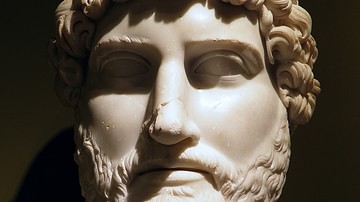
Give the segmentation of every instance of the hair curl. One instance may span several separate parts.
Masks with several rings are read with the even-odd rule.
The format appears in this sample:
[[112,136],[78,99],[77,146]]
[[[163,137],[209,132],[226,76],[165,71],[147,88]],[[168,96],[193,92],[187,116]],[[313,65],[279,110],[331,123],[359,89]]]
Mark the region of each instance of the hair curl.
[[[300,7],[297,0],[221,0],[233,5],[242,6],[249,10],[258,11],[260,30],[265,42],[268,60],[271,64],[270,70],[275,72],[276,79],[274,81],[278,88],[279,95],[284,105],[288,110],[289,122],[294,126],[307,123],[310,119],[315,108],[316,98],[320,91],[320,83],[314,77],[312,71],[313,65],[316,60],[318,53],[315,41],[311,34],[311,18],[307,11]],[[88,56],[92,39],[95,32],[95,21],[101,18],[111,3],[115,2],[118,3],[129,1],[127,0],[64,0],[56,10],[56,28],[57,26],[56,38],[50,44],[50,57],[51,65],[56,69],[56,81],[55,79],[56,92],[65,105],[76,107],[80,95],[79,90],[84,81],[84,76],[86,68],[85,60]]]

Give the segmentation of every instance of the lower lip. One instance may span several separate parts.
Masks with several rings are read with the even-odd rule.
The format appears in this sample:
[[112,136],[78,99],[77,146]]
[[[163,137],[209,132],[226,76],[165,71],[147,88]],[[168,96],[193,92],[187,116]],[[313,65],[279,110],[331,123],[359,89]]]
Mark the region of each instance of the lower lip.
[[143,180],[156,184],[161,184],[169,186],[177,186],[181,185],[194,183],[200,181],[204,181],[211,176],[207,173],[200,172],[181,170],[158,170],[160,171],[155,171],[144,174],[140,176],[138,176],[139,180]]

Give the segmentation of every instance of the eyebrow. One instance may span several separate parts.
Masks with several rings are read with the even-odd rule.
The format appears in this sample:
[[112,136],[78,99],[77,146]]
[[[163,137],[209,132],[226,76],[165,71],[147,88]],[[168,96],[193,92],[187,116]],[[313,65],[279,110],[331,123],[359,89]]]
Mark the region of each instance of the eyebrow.
[[124,35],[118,35],[110,38],[104,39],[99,40],[99,41],[94,48],[93,52],[99,53],[103,52],[103,50],[115,49],[119,48],[119,46],[127,44],[137,44],[142,45],[142,44],[154,46],[150,43],[150,39],[143,37],[132,36]]
[[[206,46],[209,50],[217,48],[216,49],[224,47],[228,48],[230,47],[234,48],[236,53],[244,52],[246,51],[250,52],[250,56],[253,57],[249,59],[255,59],[256,63],[253,67],[259,67],[255,69],[254,68],[252,73],[256,73],[263,69],[265,64],[264,63],[265,61],[261,58],[262,55],[260,50],[252,44],[247,42],[241,41],[234,39],[220,39],[216,38],[214,39],[196,40],[190,41],[186,43],[186,47],[195,46]],[[214,46],[214,48],[211,48],[211,46]],[[253,63],[252,60],[249,61]]]

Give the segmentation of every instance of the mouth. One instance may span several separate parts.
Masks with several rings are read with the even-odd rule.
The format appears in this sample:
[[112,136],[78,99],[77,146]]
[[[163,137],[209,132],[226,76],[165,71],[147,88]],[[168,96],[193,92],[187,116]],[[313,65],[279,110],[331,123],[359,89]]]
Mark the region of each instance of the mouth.
[[239,173],[237,171],[232,162],[216,150],[204,144],[200,144],[197,146],[188,148],[180,154],[175,157],[167,157],[155,155],[153,156],[141,156],[126,162],[130,162],[126,180],[128,187],[138,183],[153,184],[158,183],[158,185],[165,183],[173,184],[188,183],[198,181],[198,182],[202,181],[212,185],[216,190],[220,190],[224,183],[225,183],[230,179],[236,179]]
[[155,167],[138,173],[132,182],[139,181],[146,181],[146,183],[150,183],[155,185],[170,186],[179,186],[189,184],[197,183],[202,181],[206,181],[212,184],[213,180],[213,176],[209,172],[199,169],[195,168],[183,167],[169,167],[171,168],[163,167]]

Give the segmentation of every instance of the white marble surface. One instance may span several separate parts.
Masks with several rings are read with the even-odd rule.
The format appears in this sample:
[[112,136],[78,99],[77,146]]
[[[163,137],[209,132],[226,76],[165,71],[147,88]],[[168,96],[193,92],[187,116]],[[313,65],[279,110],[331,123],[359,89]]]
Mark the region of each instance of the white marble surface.
[[[357,28],[350,19],[360,19],[359,14],[356,9],[359,5],[354,1],[350,7],[331,0],[325,5],[320,1],[308,1],[304,0],[300,3],[313,15],[313,33],[322,51],[316,65],[316,74],[322,82],[323,90],[317,106],[316,113],[309,124],[298,128],[296,135],[292,141],[292,158],[286,184],[280,201],[357,201],[359,196],[358,180],[360,176],[358,172],[358,155],[353,155],[360,152],[357,145],[359,141],[359,109],[356,102],[360,97],[359,91],[344,90],[344,86],[358,86],[359,64],[356,51],[359,44]],[[3,109],[1,133],[5,141],[0,141],[1,162],[8,162],[1,165],[0,201],[10,201],[16,190],[31,161],[51,137],[61,128],[68,126],[71,122],[71,113],[60,106],[53,93],[52,80],[52,73],[47,66],[46,55],[46,44],[53,28],[51,17],[57,2],[53,1],[39,2],[22,2],[20,7],[17,1],[5,1],[2,5],[4,9],[0,16],[9,20],[3,22],[4,27],[8,27],[5,32],[1,32],[0,36],[7,39],[2,45],[0,49],[4,66],[2,65],[3,76],[0,80],[1,85],[2,98],[6,95],[10,99],[2,99]],[[22,37],[28,30],[32,30],[31,34],[32,40]],[[308,187],[306,196],[303,194],[304,186]],[[32,16],[38,20],[24,20]],[[18,12],[14,18],[14,7]],[[343,40],[332,40],[340,36]],[[22,60],[18,59],[19,54],[23,55]],[[334,15],[335,11],[342,15]],[[313,180],[308,184],[308,178]],[[351,99],[339,99],[345,97]]]
[[315,107],[316,97],[320,91],[320,84],[314,77],[312,69],[317,57],[316,43],[311,35],[311,18],[307,12],[297,5],[297,1],[268,1],[262,7],[263,1],[231,1],[231,5],[218,1],[206,1],[202,3],[139,0],[113,4],[100,0],[91,2],[83,1],[76,4],[67,0],[62,2],[56,11],[58,31],[50,47],[50,63],[56,71],[56,91],[63,103],[73,108],[76,119],[75,139],[77,146],[75,158],[79,166],[80,180],[83,196],[89,201],[169,201],[183,200],[206,201],[274,201],[278,199],[284,184],[290,156],[290,131],[310,120]]

